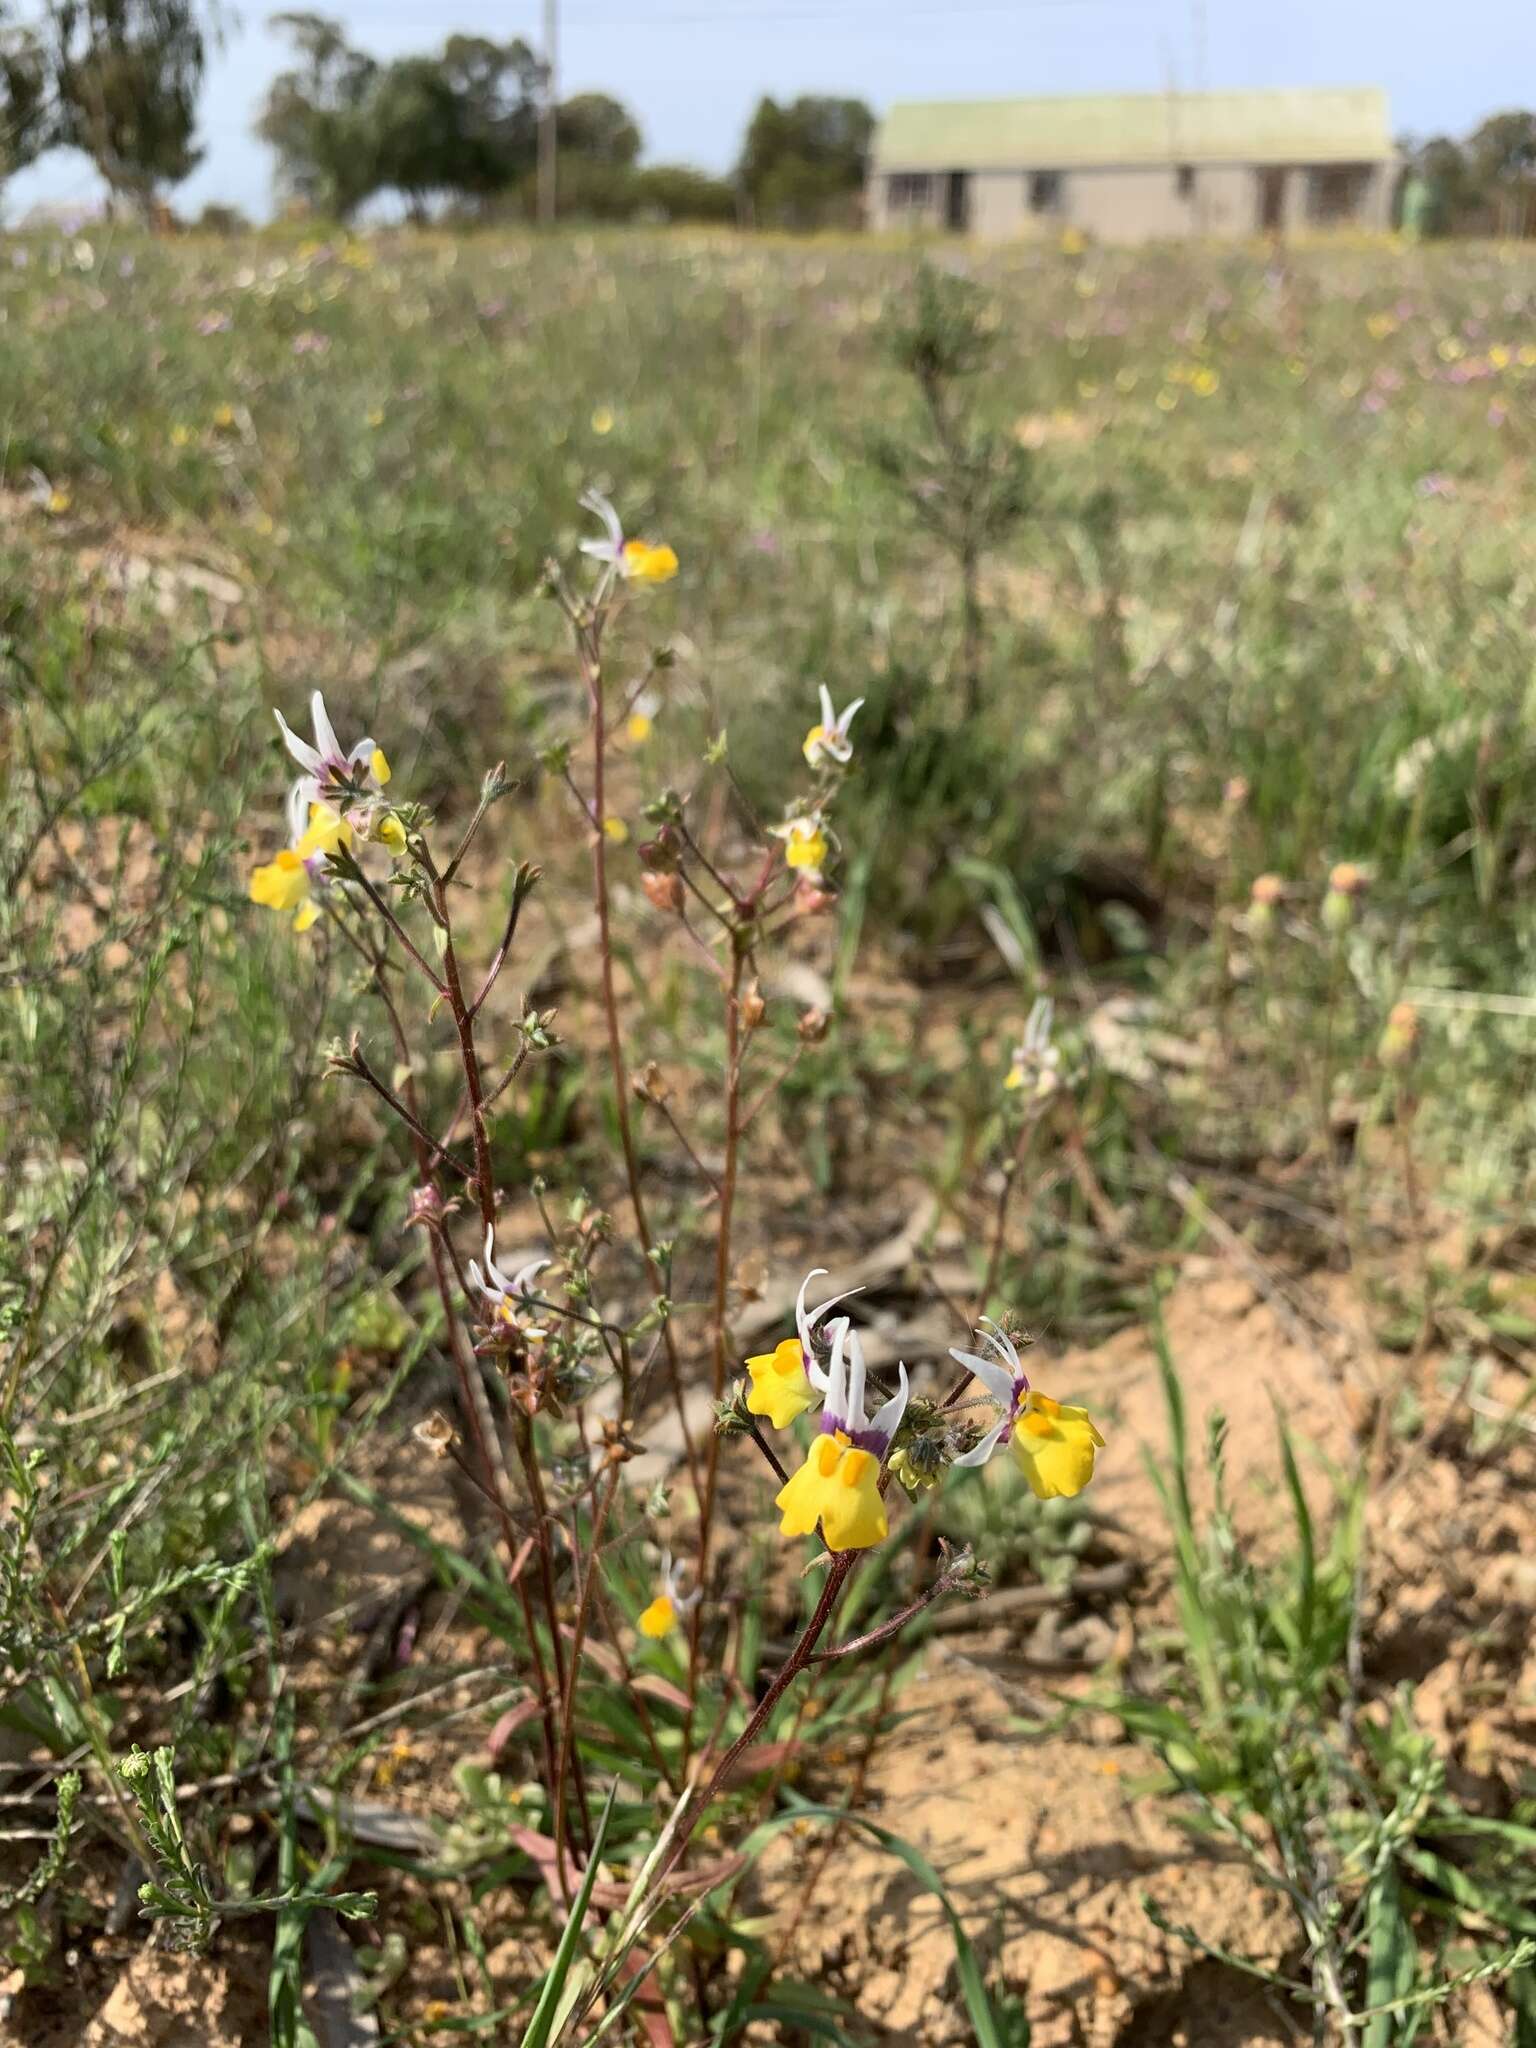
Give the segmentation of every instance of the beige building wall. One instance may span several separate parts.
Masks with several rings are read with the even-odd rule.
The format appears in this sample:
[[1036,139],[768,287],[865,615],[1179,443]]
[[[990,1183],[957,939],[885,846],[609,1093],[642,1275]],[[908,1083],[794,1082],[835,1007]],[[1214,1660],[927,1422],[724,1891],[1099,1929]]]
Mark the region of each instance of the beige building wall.
[[[1280,179],[1280,225],[1287,234],[1310,228],[1310,173],[1306,166],[1272,168],[1245,164],[1194,165],[1193,190],[1182,192],[1176,164],[1154,166],[1063,169],[1057,206],[1037,213],[1029,205],[1030,170],[979,170],[968,175],[968,231],[980,239],[1054,238],[1069,226],[1104,241],[1130,243],[1186,237],[1243,237],[1262,231],[1262,196],[1265,178]],[[934,231],[945,227],[949,173],[929,173],[928,203],[891,208],[889,171],[877,165],[869,180],[868,217],[871,228]],[[1375,231],[1391,227],[1397,165],[1386,161],[1370,168],[1347,224]]]
[[1178,192],[1177,171],[1171,166],[1121,169],[1079,169],[1064,174],[1059,221],[1095,238],[1129,243],[1181,237],[1193,232],[1192,207]]
[[979,238],[991,241],[1009,239],[1020,235],[1031,224],[1025,201],[1027,178],[1024,172],[987,170],[973,173],[970,185],[970,231]]

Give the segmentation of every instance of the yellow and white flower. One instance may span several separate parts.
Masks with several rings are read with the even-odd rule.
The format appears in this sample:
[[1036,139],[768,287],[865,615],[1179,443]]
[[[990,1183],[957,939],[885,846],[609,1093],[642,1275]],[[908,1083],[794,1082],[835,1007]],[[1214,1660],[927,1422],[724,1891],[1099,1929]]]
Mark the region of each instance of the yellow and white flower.
[[851,762],[853,750],[848,734],[853,718],[866,700],[856,700],[835,716],[830,695],[825,685],[819,685],[821,722],[810,729],[803,743],[803,754],[809,765],[815,770],[832,763],[840,768]]
[[1055,1093],[1063,1081],[1061,1050],[1052,1041],[1053,1004],[1049,996],[1036,998],[1026,1022],[1023,1040],[1014,1050],[1004,1088],[1013,1091],[1026,1090],[1033,1099],[1043,1102]]
[[330,806],[310,798],[306,781],[291,790],[288,804],[290,843],[269,862],[258,866],[251,875],[249,893],[253,903],[293,915],[293,928],[301,933],[311,929],[320,915],[316,892],[323,879],[328,856],[352,843],[353,835],[349,822]]
[[783,1340],[773,1352],[747,1358],[746,1363],[751,1382],[746,1402],[749,1413],[767,1418],[774,1428],[783,1428],[818,1402],[827,1393],[827,1374],[816,1358],[814,1333],[817,1322],[858,1288],[832,1298],[808,1313],[805,1296],[812,1281],[825,1275],[827,1269],[813,1269],[801,1284],[796,1305],[797,1336]]
[[328,715],[322,692],[316,688],[310,700],[315,744],[306,743],[288,726],[280,711],[273,711],[289,753],[304,772],[289,801],[325,800],[338,808],[360,801],[375,802],[392,776],[387,757],[369,736],[343,751]]
[[657,691],[642,688],[631,700],[626,720],[626,734],[631,743],[638,746],[646,743],[652,734],[656,717],[661,708],[661,697]]
[[490,1320],[533,1333],[529,1316],[536,1303],[533,1284],[539,1274],[552,1263],[548,1258],[529,1260],[508,1277],[497,1264],[494,1257],[494,1230],[488,1226],[485,1239],[483,1272],[478,1261],[470,1260],[467,1271],[470,1284],[488,1305]]
[[957,1467],[983,1466],[1001,1444],[1007,1443],[1035,1495],[1042,1500],[1071,1497],[1081,1492],[1093,1477],[1097,1449],[1104,1447],[1104,1439],[1083,1407],[1066,1405],[1032,1390],[1013,1340],[995,1325],[987,1324],[979,1330],[981,1341],[994,1354],[990,1359],[952,1348],[950,1356],[969,1369],[1000,1408],[999,1419],[971,1450],[952,1460]]
[[784,1536],[810,1535],[819,1523],[830,1551],[870,1548],[884,1540],[888,1530],[886,1510],[879,1486],[882,1464],[897,1432],[908,1401],[909,1387],[904,1365],[899,1366],[900,1389],[869,1419],[864,1410],[866,1368],[860,1340],[845,1316],[833,1325],[826,1397],[818,1435],[802,1467],[790,1477],[776,1497]]
[[671,580],[679,570],[678,557],[670,545],[638,539],[626,539],[618,516],[611,502],[594,488],[581,494],[581,506],[600,519],[607,531],[604,540],[584,540],[579,545],[584,554],[604,564],[610,573],[624,580],[645,584],[657,584]]
[[660,1640],[678,1626],[681,1619],[699,1603],[702,1589],[696,1586],[685,1595],[681,1590],[683,1567],[673,1561],[670,1551],[663,1551],[659,1591],[637,1618],[641,1634],[653,1640]]
[[773,835],[785,840],[785,858],[788,866],[813,883],[821,882],[823,868],[829,853],[829,841],[819,818],[812,814],[799,814],[773,829]]

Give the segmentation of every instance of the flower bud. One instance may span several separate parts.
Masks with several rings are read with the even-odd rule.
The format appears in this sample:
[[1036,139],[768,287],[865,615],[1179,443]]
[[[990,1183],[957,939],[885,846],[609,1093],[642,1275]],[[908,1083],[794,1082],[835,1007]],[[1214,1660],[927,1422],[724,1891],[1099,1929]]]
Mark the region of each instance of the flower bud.
[[454,1441],[454,1432],[452,1426],[440,1411],[435,1410],[413,1427],[412,1433],[416,1441],[434,1457],[441,1458],[447,1455]]
[[661,873],[645,871],[640,878],[642,890],[653,907],[667,914],[678,915],[684,908],[684,890],[680,877],[674,872]]
[[1256,877],[1251,886],[1249,907],[1245,921],[1248,934],[1257,941],[1264,941],[1274,932],[1278,907],[1285,895],[1285,883],[1281,877],[1271,872]]
[[430,1228],[440,1226],[448,1212],[448,1206],[439,1190],[430,1184],[423,1184],[413,1189],[408,1202],[405,1221],[408,1226],[422,1225]]
[[822,1043],[827,1036],[830,1020],[827,1012],[819,1008],[811,1008],[802,1012],[797,1023],[797,1036],[802,1044],[810,1045]]
[[814,915],[837,902],[837,893],[807,879],[801,879],[793,892],[792,903],[798,915]]
[[753,1030],[762,1024],[766,1014],[766,1004],[759,981],[754,980],[739,1001],[739,1011],[742,1024],[748,1030]]
[[1355,907],[1353,894],[1330,887],[1323,898],[1320,915],[1323,926],[1330,933],[1336,936],[1348,930],[1354,919]]
[[633,1076],[632,1083],[633,1091],[641,1101],[662,1105],[670,1099],[672,1091],[661,1068],[655,1061],[649,1061]]
[[890,1455],[889,1468],[892,1474],[909,1493],[929,1491],[936,1487],[943,1475],[945,1464],[943,1445],[938,1439],[924,1436],[898,1448]]
[[670,824],[664,824],[653,839],[643,842],[638,849],[638,856],[642,869],[649,872],[666,873],[676,869],[681,849],[681,840],[676,828]]
[[1399,1001],[1390,1011],[1378,1045],[1378,1056],[1382,1064],[1389,1068],[1400,1069],[1410,1064],[1417,1050],[1419,1033],[1418,1011],[1410,1001]]

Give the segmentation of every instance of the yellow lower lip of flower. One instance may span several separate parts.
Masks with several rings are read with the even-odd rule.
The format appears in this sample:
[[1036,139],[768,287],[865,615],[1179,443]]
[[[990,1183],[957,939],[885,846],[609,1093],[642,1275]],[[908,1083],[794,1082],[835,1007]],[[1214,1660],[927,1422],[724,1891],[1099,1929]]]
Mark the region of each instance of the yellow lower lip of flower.
[[615,844],[626,844],[630,836],[626,822],[618,816],[611,815],[604,820],[603,831],[607,838]]
[[871,1452],[854,1447],[840,1434],[819,1434],[804,1463],[779,1492],[775,1503],[782,1511],[781,1532],[784,1536],[811,1535],[819,1520],[827,1546],[834,1551],[869,1548],[884,1540],[888,1530],[885,1506],[878,1489],[879,1461]]
[[669,1633],[677,1624],[677,1614],[673,1601],[665,1595],[658,1595],[639,1616],[638,1625],[642,1634],[651,1639],[660,1639]]
[[374,828],[374,836],[392,855],[399,856],[405,852],[407,841],[406,831],[400,819],[392,813],[379,819]]
[[1010,1443],[1015,1459],[1037,1499],[1070,1498],[1081,1492],[1093,1477],[1096,1451],[1105,1442],[1084,1408],[1060,1404],[1047,1395],[1031,1394],[1015,1425]]
[[679,565],[675,551],[668,544],[653,544],[639,539],[626,542],[623,551],[623,572],[627,579],[644,583],[661,583],[672,579],[677,573]]
[[370,757],[370,768],[375,781],[382,786],[388,783],[391,778],[391,770],[387,758],[382,749],[374,748]]
[[827,859],[828,845],[825,835],[819,830],[813,833],[795,832],[790,835],[786,848],[786,862],[791,868],[819,872]]
[[636,745],[644,744],[649,738],[653,730],[653,720],[648,714],[636,712],[629,716],[626,729],[630,741]]
[[308,870],[300,855],[287,847],[277,854],[272,862],[257,867],[251,875],[249,887],[250,900],[259,905],[281,911],[296,910],[310,894],[311,882]]
[[293,919],[293,930],[300,934],[307,932],[318,920],[320,916],[319,906],[312,896],[301,904]]
[[814,766],[819,752],[827,738],[825,728],[818,724],[809,731],[803,743],[802,752],[808,763]]
[[331,855],[340,847],[350,847],[353,837],[352,828],[346,819],[329,806],[314,802],[310,809],[308,827],[295,850],[299,859],[306,860],[317,854]]
[[799,1339],[786,1339],[771,1353],[748,1358],[746,1362],[751,1384],[746,1403],[749,1413],[767,1418],[774,1428],[784,1428],[815,1403],[816,1393],[805,1370]]

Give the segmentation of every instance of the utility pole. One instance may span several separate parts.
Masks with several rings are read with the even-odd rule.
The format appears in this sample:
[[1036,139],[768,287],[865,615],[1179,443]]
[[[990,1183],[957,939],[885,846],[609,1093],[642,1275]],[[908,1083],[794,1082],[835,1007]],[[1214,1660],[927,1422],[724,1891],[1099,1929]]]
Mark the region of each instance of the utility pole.
[[558,0],[544,0],[544,93],[539,122],[537,176],[537,211],[540,224],[549,228],[556,219],[557,135]]

